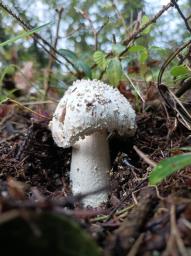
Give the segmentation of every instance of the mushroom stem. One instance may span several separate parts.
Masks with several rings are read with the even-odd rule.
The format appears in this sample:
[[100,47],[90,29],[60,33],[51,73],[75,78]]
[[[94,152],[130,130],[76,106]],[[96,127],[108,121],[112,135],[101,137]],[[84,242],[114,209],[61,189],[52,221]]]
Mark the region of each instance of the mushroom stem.
[[[71,167],[70,174],[70,178],[72,185],[72,191],[75,196],[77,193],[84,194],[98,190],[105,187],[108,187],[109,179],[108,171],[110,170],[110,158],[108,141],[106,132],[96,132],[88,136],[83,139],[81,139],[73,146],[72,153]],[[108,193],[107,189],[94,194],[89,195],[83,199],[84,206],[88,206],[97,207],[103,202],[107,201],[108,197]]]

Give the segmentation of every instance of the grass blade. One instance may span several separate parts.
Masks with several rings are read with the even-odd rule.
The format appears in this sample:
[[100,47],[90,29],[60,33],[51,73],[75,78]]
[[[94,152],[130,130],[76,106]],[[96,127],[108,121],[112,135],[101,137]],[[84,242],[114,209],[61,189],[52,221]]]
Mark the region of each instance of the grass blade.
[[160,161],[157,165],[152,171],[149,177],[149,181],[150,185],[155,185],[157,184],[170,175],[175,172],[190,165],[191,165],[191,153],[184,153],[186,154],[177,155]]
[[50,25],[53,22],[49,22],[47,23],[42,25],[32,29],[32,30],[22,32],[18,35],[1,43],[0,42],[0,47],[2,47],[6,45],[10,44],[24,37],[32,35],[32,34],[37,32],[39,31],[46,26]]

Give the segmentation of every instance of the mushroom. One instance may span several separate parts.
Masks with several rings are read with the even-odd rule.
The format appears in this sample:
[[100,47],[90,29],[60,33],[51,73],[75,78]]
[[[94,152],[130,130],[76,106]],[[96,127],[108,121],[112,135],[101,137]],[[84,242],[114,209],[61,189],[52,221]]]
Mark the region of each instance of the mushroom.
[[[108,191],[100,189],[108,187],[109,181],[109,171],[111,167],[108,140],[108,133],[111,133],[115,131],[120,135],[127,135],[132,136],[135,132],[136,128],[135,119],[135,112],[126,98],[120,93],[118,89],[114,88],[109,85],[97,80],[76,80],[65,93],[58,105],[49,126],[51,130],[53,138],[57,145],[64,148],[72,147],[72,155],[70,173],[70,177],[72,192],[74,195],[79,194],[88,194],[83,200],[84,206],[98,207],[101,203],[108,201]],[[91,193],[91,192],[100,190],[96,193]]]

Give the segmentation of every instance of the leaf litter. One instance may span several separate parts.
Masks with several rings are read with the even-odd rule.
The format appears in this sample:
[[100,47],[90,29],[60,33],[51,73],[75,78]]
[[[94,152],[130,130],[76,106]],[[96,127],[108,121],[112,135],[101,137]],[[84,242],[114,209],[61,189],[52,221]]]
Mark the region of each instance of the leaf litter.
[[[134,145],[150,159],[157,163],[163,159],[177,153],[171,149],[190,146],[189,132],[182,126],[175,126],[175,118],[167,119],[161,105],[152,107],[153,100],[150,105],[145,107],[150,110],[143,113],[138,113],[137,119],[138,129],[134,139],[126,139],[111,135],[110,142],[112,165],[110,172],[111,187],[109,201],[96,209],[83,209],[80,203],[81,197],[73,197],[69,185],[69,176],[71,149],[63,149],[56,146],[47,127],[47,121],[39,120],[17,107],[12,108],[8,104],[9,110],[1,119],[0,138],[1,138],[0,151],[0,233],[12,230],[24,220],[30,227],[30,232],[38,237],[39,228],[43,233],[44,227],[38,214],[50,214],[50,221],[47,217],[45,225],[49,225],[54,214],[64,217],[72,227],[68,228],[77,244],[77,238],[70,222],[78,224],[78,232],[85,232],[89,237],[80,240],[80,247],[90,243],[87,252],[80,253],[74,255],[88,255],[92,252],[96,255],[151,255],[190,255],[191,251],[191,175],[191,167],[186,168],[170,176],[156,187],[148,186],[148,175],[153,168],[139,156],[133,148]],[[51,242],[58,229],[56,225],[54,230],[52,226],[48,231],[51,235],[42,238]],[[73,255],[79,250],[78,245],[73,249],[68,245],[70,251],[64,255]],[[22,229],[17,244],[26,238],[21,236],[26,233]],[[6,243],[1,249],[8,252]],[[38,248],[36,240],[32,247]],[[58,250],[54,255],[60,255]],[[182,152],[180,148],[178,153]]]

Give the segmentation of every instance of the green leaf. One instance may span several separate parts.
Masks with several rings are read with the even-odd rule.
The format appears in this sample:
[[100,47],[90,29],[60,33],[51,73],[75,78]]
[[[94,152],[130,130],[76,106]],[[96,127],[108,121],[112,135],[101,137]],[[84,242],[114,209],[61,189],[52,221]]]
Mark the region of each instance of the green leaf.
[[152,45],[154,46],[150,46],[149,49],[149,51],[151,51],[155,54],[157,54],[161,56],[162,57],[167,55],[165,54],[167,54],[169,49],[156,46]]
[[121,79],[123,73],[121,63],[117,58],[113,58],[115,59],[111,59],[108,63],[108,65],[106,71],[107,76],[109,81],[113,86],[117,86],[119,83],[119,82]]
[[7,101],[8,99],[6,95],[0,95],[0,104],[1,104]]
[[9,64],[11,65],[7,65],[3,70],[1,75],[0,76],[0,83],[2,86],[2,82],[6,74],[8,74],[12,75],[15,71],[15,69],[17,66],[13,64]]
[[180,66],[176,66],[172,67],[170,71],[172,75],[176,77],[177,76],[179,76],[186,75],[190,73],[189,69],[185,66],[183,65],[178,65]]
[[140,45],[135,45],[129,48],[129,52],[136,53],[139,55],[139,60],[142,64],[143,63],[147,60],[148,56],[148,52],[146,48],[144,46]]
[[143,63],[147,60],[148,56],[148,53],[146,49],[145,50],[140,52],[139,57],[140,62]]
[[118,44],[113,44],[112,47],[112,51],[115,55],[119,56],[126,48],[124,45]]
[[27,36],[29,36],[39,31],[43,28],[51,24],[52,24],[52,22],[48,22],[50,23],[47,23],[43,25],[37,27],[31,30],[27,31],[25,31],[16,36],[1,43],[0,44],[1,48],[2,47],[9,44],[14,42],[18,40]]
[[[143,26],[147,23],[148,23],[150,19],[149,18],[149,17],[145,15],[142,17],[141,26]],[[153,25],[152,24],[150,25],[144,29],[145,30],[141,33],[144,34],[145,34],[145,35],[149,33],[150,33],[150,32],[152,29]]]
[[140,45],[134,45],[129,48],[129,52],[136,53],[138,53],[145,50],[146,48],[144,46]]
[[67,49],[59,49],[59,53],[64,57],[71,61],[73,64],[78,60],[78,56],[73,52]]
[[87,77],[91,78],[92,77],[91,70],[91,69],[88,64],[87,64],[76,55],[77,54],[67,49],[59,49],[59,53],[65,58],[69,60],[77,69],[77,70],[82,71],[87,75]]
[[7,216],[12,216],[12,219],[8,219],[4,222],[1,221],[0,228],[1,252],[6,252],[6,255],[34,256],[34,255],[75,256],[100,256],[100,250],[97,246],[95,242],[91,238],[75,221],[70,218],[60,214],[47,213],[49,212],[39,214],[34,212],[25,211],[25,218],[15,210],[11,212],[7,212]]
[[188,166],[191,165],[191,154],[189,153],[184,153],[186,154],[177,155],[160,161],[157,165],[152,171],[149,177],[149,182],[151,185],[155,185],[157,184],[170,175],[175,172],[182,169],[183,168]]
[[87,77],[91,79],[92,77],[91,69],[88,64],[87,64],[83,61],[79,59],[75,64],[77,68],[81,71],[83,71],[85,73]]
[[93,58],[95,62],[98,66],[100,69],[105,70],[105,69],[107,65],[106,54],[104,52],[100,51],[96,51],[93,55]]

